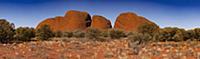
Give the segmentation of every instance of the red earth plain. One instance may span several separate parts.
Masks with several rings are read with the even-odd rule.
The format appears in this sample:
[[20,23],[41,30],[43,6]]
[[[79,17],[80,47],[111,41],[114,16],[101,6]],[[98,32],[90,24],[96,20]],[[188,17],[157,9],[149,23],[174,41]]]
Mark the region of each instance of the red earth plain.
[[128,39],[120,39],[112,40],[104,42],[94,41],[88,41],[87,39],[81,38],[59,38],[59,40],[45,41],[40,41],[28,42],[16,44],[0,44],[0,59],[200,59],[200,43],[198,42],[156,42],[148,43],[142,46],[139,46],[135,48],[131,48],[133,47],[129,46],[129,42]]

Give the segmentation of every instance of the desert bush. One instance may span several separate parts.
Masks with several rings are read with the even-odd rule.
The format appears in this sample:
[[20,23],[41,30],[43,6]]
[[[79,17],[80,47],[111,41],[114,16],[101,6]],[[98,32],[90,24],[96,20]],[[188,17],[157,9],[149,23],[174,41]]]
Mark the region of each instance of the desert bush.
[[99,39],[100,37],[100,33],[102,32],[97,29],[92,28],[88,28],[86,32],[86,37],[90,39]]
[[80,38],[84,38],[85,36],[85,32],[78,30],[73,32],[73,37]]
[[35,37],[35,33],[34,28],[24,27],[20,27],[16,29],[15,32],[14,38],[20,41],[30,41],[31,39],[31,38]]
[[109,36],[113,39],[118,39],[124,37],[126,37],[125,32],[121,30],[114,29],[110,29],[112,30],[109,30]]
[[36,30],[36,37],[40,40],[50,40],[48,39],[54,36],[54,35],[49,26],[47,25],[45,25],[40,28]]
[[8,21],[4,19],[0,19],[0,42],[2,43],[6,43],[10,42],[13,38],[14,32],[14,24],[13,23],[9,23]]
[[154,35],[154,40],[159,41],[184,41],[186,33],[184,29],[182,29],[175,27],[167,27],[162,29],[161,29],[156,33]]
[[148,33],[134,33],[132,34],[128,37],[131,43],[138,44],[136,45],[146,43],[148,42],[151,42],[152,40],[152,36]]
[[200,40],[200,28],[194,28],[196,29],[188,30],[187,33],[186,39],[187,37],[187,39],[196,40]]
[[73,32],[64,32],[62,37],[68,37],[69,38],[73,37]]
[[146,23],[138,27],[138,32],[141,33],[147,33],[152,34],[160,29],[159,28],[156,24],[150,24]]
[[105,38],[108,37],[109,37],[109,31],[107,30],[103,31],[100,33],[100,36]]
[[195,28],[194,30],[196,35],[195,36],[196,39],[200,40],[200,28]]
[[195,39],[195,35],[196,35],[194,30],[187,30],[186,33],[187,33],[186,38],[190,40],[197,40]]
[[126,35],[128,37],[130,37],[137,33],[138,32],[127,32]]
[[57,32],[54,32],[54,37],[62,37],[63,36],[63,32],[59,31],[55,31]]
[[133,50],[133,53],[137,55],[138,54],[140,49],[144,46],[150,42],[151,42],[152,38],[152,36],[148,33],[132,33],[128,36],[129,40],[128,43],[129,41],[129,48],[130,46]]

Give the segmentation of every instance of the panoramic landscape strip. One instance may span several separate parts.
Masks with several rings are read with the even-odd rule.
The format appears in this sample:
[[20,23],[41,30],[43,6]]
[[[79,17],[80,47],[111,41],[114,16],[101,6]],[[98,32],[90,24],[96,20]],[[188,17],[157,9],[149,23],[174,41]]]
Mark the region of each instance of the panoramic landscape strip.
[[158,59],[166,58],[177,59],[198,59],[200,55],[200,46],[199,42],[200,38],[200,28],[195,28],[190,30],[186,30],[182,28],[174,27],[170,27],[160,28],[159,26],[147,19],[134,13],[130,12],[121,13],[117,18],[114,27],[112,27],[111,22],[103,16],[97,15],[91,16],[86,12],[71,10],[69,10],[64,17],[62,16],[58,16],[54,18],[49,18],[41,22],[36,28],[26,27],[21,27],[15,28],[14,22],[13,24],[4,19],[0,19],[0,43],[1,41],[0,48],[0,57],[5,59],[9,59],[9,58],[13,59],[17,58],[22,59],[20,58],[30,59],[28,58],[35,59],[44,59],[48,58],[53,59],[102,59],[106,58],[119,59],[145,59],[143,58]]

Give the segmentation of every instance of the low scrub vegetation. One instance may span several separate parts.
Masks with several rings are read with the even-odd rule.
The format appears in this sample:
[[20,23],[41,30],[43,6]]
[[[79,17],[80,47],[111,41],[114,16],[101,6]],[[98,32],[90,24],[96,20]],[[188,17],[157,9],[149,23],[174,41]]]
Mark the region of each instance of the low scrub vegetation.
[[10,23],[4,19],[0,19],[0,42],[3,43],[7,43],[11,41],[12,41],[14,33],[14,24],[12,23]]
[[48,39],[54,36],[54,35],[52,31],[51,31],[49,26],[47,25],[42,26],[39,30],[38,28],[36,31],[36,38],[40,40],[50,40]]
[[86,37],[90,39],[99,39],[100,37],[100,35],[101,31],[97,30],[98,29],[88,28],[86,32]]
[[20,27],[16,29],[15,32],[14,38],[19,41],[30,41],[32,40],[30,39],[35,37],[35,33],[34,28],[24,27]]
[[125,32],[121,30],[116,29],[112,29],[110,30],[109,31],[109,35],[111,38],[112,39],[119,39],[123,37],[126,37]]
[[189,30],[182,29],[182,28],[173,27],[157,28],[159,27],[153,24],[145,24],[138,27],[138,32],[125,32],[122,30],[114,29],[110,29],[103,31],[97,30],[99,29],[89,28],[85,31],[77,31],[79,30],[72,32],[63,32],[59,31],[55,32],[51,31],[50,27],[47,25],[42,26],[41,28],[37,29],[26,27],[20,27],[15,29],[14,24],[9,22],[8,21],[4,19],[0,19],[0,42],[3,43],[7,43],[15,41],[31,41],[32,38],[36,38],[39,40],[48,40],[53,37],[58,37],[56,38],[64,37],[69,38],[73,37],[78,38],[86,38],[91,40],[104,41],[108,39],[118,39],[127,37],[132,42],[138,42],[138,44],[149,42],[162,41],[162,42],[169,41],[173,41],[177,42],[184,41],[200,41],[200,28],[197,28]]
[[85,36],[85,32],[78,30],[76,31],[74,31],[72,37],[80,38],[84,38]]
[[69,38],[73,37],[74,33],[73,35],[73,32],[62,32],[64,33],[60,36]]
[[162,29],[160,29],[157,33],[153,34],[156,36],[154,36],[155,38],[154,39],[158,41],[184,41],[184,39],[185,39],[187,34],[185,30],[183,29],[178,28],[174,27],[167,27]]

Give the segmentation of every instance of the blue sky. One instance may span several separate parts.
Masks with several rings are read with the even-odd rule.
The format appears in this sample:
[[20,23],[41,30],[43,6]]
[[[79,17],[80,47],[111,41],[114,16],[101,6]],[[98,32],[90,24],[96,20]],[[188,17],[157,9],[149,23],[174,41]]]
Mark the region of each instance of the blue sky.
[[132,12],[136,13],[141,16],[143,16],[159,25],[161,27],[166,27],[170,26],[184,28],[189,29],[193,28],[200,27],[200,1],[198,0],[0,0],[0,18],[6,19],[16,25],[16,27],[23,26],[35,27],[38,23],[47,18],[58,16],[64,16],[65,12],[69,10],[73,10],[86,11],[92,15],[101,15],[112,21],[112,25],[114,22],[119,14],[123,12]]

